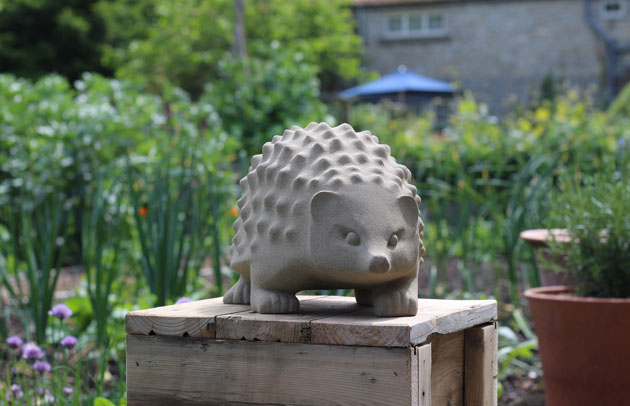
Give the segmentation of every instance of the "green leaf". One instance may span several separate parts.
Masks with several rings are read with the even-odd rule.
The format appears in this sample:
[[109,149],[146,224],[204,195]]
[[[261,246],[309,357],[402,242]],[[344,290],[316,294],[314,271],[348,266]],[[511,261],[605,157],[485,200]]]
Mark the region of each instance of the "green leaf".
[[94,406],[116,406],[115,404],[105,398],[99,397],[94,399]]

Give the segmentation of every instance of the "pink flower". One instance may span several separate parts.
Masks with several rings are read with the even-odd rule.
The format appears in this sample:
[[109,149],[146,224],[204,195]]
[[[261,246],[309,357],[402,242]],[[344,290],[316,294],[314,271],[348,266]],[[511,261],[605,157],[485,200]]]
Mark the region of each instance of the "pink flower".
[[64,387],[63,386],[62,391],[65,395],[69,396],[73,394],[74,390],[72,387]]
[[14,348],[15,349],[20,347],[23,343],[22,339],[20,337],[16,336],[11,336],[7,338],[7,344],[8,344],[10,348]]
[[180,297],[175,303],[175,304],[179,304],[192,302],[192,299],[191,299],[187,297]]
[[29,343],[26,343],[22,349],[22,355],[24,359],[39,359],[44,357],[44,352],[34,343]]
[[72,336],[66,336],[66,337],[62,339],[60,345],[64,348],[69,349],[73,349],[76,345],[78,341],[76,337]]
[[33,369],[38,372],[43,374],[48,372],[51,370],[51,366],[48,362],[44,361],[38,361],[33,364]]
[[52,309],[47,313],[50,315],[58,318],[61,320],[71,317],[73,313],[71,309],[67,306],[64,304],[57,304],[52,307]]

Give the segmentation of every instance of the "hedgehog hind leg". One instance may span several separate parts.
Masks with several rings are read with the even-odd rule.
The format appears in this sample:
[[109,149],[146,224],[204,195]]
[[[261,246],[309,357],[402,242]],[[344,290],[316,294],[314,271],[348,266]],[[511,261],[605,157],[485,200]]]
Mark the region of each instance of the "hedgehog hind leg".
[[236,284],[231,287],[226,293],[223,298],[223,302],[227,304],[250,304],[251,283],[249,279],[241,275],[239,279]]

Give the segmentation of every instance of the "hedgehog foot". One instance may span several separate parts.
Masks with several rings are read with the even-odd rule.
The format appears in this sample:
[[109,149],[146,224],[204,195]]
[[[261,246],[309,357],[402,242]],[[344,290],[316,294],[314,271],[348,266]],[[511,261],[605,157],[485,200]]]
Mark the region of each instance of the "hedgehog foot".
[[391,285],[383,287],[374,291],[374,314],[378,316],[400,317],[403,316],[415,316],[418,309],[418,289],[417,274],[415,277],[399,281]]
[[418,308],[418,298],[407,294],[405,291],[391,291],[389,292],[383,292],[375,297],[374,304],[374,314],[378,316],[392,317],[397,316],[415,316]]
[[374,297],[372,291],[367,289],[356,289],[354,290],[355,294],[355,298],[357,303],[361,305],[370,306],[374,305],[373,304]]
[[223,302],[227,304],[250,304],[250,296],[251,284],[250,280],[242,276],[241,275],[236,284],[231,287],[226,293],[223,298]]
[[269,313],[273,314],[286,313],[297,313],[299,310],[299,302],[294,294],[277,291],[257,288],[259,289],[253,288],[251,296],[251,309],[256,312],[261,313]]

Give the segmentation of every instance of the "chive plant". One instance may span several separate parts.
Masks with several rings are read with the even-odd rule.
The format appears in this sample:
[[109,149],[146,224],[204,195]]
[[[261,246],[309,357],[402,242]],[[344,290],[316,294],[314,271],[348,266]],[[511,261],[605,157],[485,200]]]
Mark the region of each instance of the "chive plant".
[[0,279],[15,304],[24,310],[22,316],[31,320],[24,320],[24,326],[32,326],[35,340],[39,343],[45,342],[48,325],[48,312],[51,308],[62,262],[65,238],[68,232],[68,222],[70,206],[61,192],[34,196],[20,195],[20,206],[11,201],[4,213],[9,222],[9,241],[1,246]]
[[96,325],[96,343],[101,350],[106,351],[108,344],[107,326],[112,310],[112,305],[110,298],[114,281],[119,277],[122,265],[119,260],[119,255],[123,238],[122,234],[124,223],[124,213],[121,204],[121,183],[115,183],[113,189],[108,192],[104,191],[104,178],[100,175],[95,184],[88,191],[86,195],[86,209],[83,215],[82,228],[82,248],[83,264],[85,271],[87,293],[91,304]]
[[142,179],[129,168],[130,194],[133,205],[133,213],[140,244],[142,256],[141,260],[143,272],[150,289],[157,299],[156,305],[164,305],[184,295],[192,276],[197,276],[203,255],[203,241],[208,230],[206,219],[210,218],[211,204],[206,192],[201,190],[201,182],[206,180],[197,169],[189,153],[183,152],[176,164],[172,166],[170,157],[161,160],[153,171],[145,171]]

